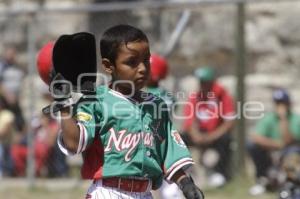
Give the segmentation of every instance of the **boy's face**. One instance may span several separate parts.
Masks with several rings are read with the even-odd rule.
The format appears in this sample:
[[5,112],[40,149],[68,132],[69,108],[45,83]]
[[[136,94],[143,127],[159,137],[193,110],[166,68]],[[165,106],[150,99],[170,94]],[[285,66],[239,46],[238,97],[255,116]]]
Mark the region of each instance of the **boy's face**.
[[[150,54],[149,43],[142,41],[137,41],[135,42],[130,42],[126,44],[128,45],[122,44],[119,48],[118,53],[115,62],[116,63],[111,65],[111,70],[107,70],[112,76],[114,83],[117,83],[116,86],[117,89],[122,92],[131,92],[132,90],[137,91],[144,87],[147,80],[148,80],[150,69]],[[132,84],[125,82],[127,81],[131,82]],[[120,83],[117,82],[119,79]]]

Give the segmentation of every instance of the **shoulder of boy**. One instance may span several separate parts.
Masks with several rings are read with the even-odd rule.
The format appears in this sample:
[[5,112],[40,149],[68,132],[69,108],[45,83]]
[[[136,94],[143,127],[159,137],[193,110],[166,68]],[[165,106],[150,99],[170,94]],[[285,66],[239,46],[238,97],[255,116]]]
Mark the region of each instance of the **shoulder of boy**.
[[77,121],[88,122],[92,120],[92,115],[88,113],[82,111],[78,111],[80,112],[76,113],[74,117]]

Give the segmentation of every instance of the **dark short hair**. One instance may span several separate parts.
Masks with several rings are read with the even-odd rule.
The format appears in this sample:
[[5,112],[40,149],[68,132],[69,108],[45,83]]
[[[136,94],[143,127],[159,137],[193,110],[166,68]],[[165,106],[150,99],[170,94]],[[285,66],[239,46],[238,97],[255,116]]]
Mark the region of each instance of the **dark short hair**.
[[110,28],[105,31],[100,41],[100,47],[101,57],[109,59],[114,64],[117,57],[117,54],[120,46],[123,44],[127,45],[128,42],[143,41],[148,42],[148,39],[146,35],[139,29],[129,25],[118,25]]

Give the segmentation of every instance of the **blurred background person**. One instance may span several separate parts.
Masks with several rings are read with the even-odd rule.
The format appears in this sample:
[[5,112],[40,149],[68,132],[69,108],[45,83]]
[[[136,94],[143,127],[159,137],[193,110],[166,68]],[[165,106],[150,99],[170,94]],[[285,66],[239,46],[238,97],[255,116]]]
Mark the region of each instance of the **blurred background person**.
[[5,176],[11,176],[13,172],[13,164],[10,150],[11,146],[12,138],[14,130],[14,114],[10,111],[9,111],[5,105],[4,99],[0,96],[0,177]]
[[15,128],[20,134],[24,134],[26,130],[25,120],[23,116],[23,112],[20,106],[20,96],[19,96],[25,73],[17,63],[16,59],[17,53],[16,48],[12,46],[8,46],[5,50],[0,60],[0,93],[3,97],[6,103],[7,103],[7,107],[10,111],[14,113],[15,119],[15,123],[14,121]]
[[[34,118],[31,123],[32,127],[34,131],[34,148],[35,168],[35,172],[37,176],[41,176],[43,172],[45,172],[46,165],[49,152],[51,146],[55,138],[54,134],[58,131],[58,127],[55,123],[50,120],[52,119],[46,116],[42,115],[41,116]],[[14,163],[15,169],[15,176],[25,176],[26,172],[27,160],[28,149],[27,142],[27,138],[28,137],[24,136],[21,142],[15,143],[12,146],[12,155]]]
[[267,190],[277,189],[277,182],[273,178],[277,176],[279,172],[276,172],[274,177],[274,170],[278,165],[278,161],[279,151],[283,152],[292,146],[299,145],[300,137],[300,116],[292,111],[290,98],[286,90],[282,89],[276,89],[273,93],[274,111],[268,113],[257,123],[255,132],[251,134],[248,146],[248,150],[255,166],[256,174],[256,180],[257,184],[253,186],[248,190],[251,195],[258,195],[263,193]]
[[[69,168],[66,161],[66,157],[59,149],[56,141],[60,127],[59,123],[53,118],[49,115],[44,115],[40,110],[47,105],[49,105],[53,100],[47,86],[41,81],[37,90],[41,96],[40,100],[37,105],[37,106],[41,107],[35,117],[32,119],[30,124],[33,131],[34,143],[33,142],[34,149],[35,171],[35,175],[41,177],[64,177],[68,175]],[[25,135],[12,145],[12,156],[14,164],[14,172],[16,176],[26,176],[27,159],[28,151],[27,135],[23,134]]]
[[200,88],[198,92],[189,95],[188,103],[184,106],[184,114],[186,119],[183,123],[183,132],[185,132],[184,136],[188,144],[199,148],[201,153],[200,163],[205,166],[208,177],[208,186],[215,188],[223,186],[230,178],[230,171],[231,151],[230,147],[231,139],[231,131],[234,125],[235,112],[233,99],[224,87],[217,82],[215,77],[214,70],[210,67],[200,67],[195,71],[195,75],[198,79]]
[[[66,159],[59,153],[57,145],[56,140],[58,133],[60,127],[56,120],[48,116],[44,115],[40,115],[32,120],[31,124],[34,132],[34,150],[35,168],[35,172],[36,176],[62,177],[67,175],[68,167],[66,163]],[[12,145],[12,156],[14,163],[16,176],[25,176],[27,163],[28,146],[26,141],[26,137],[24,137],[22,142],[16,143]]]

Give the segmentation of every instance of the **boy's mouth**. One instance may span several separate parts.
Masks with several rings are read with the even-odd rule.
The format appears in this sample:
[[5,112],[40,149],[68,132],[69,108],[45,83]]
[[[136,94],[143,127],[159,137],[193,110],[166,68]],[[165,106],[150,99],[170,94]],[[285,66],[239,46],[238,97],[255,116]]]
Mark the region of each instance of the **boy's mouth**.
[[145,76],[144,77],[140,77],[136,79],[136,82],[145,82],[147,79]]
[[137,78],[135,81],[135,85],[140,88],[141,87],[142,87],[146,84],[147,80],[147,78],[145,77],[139,77],[141,78]]

